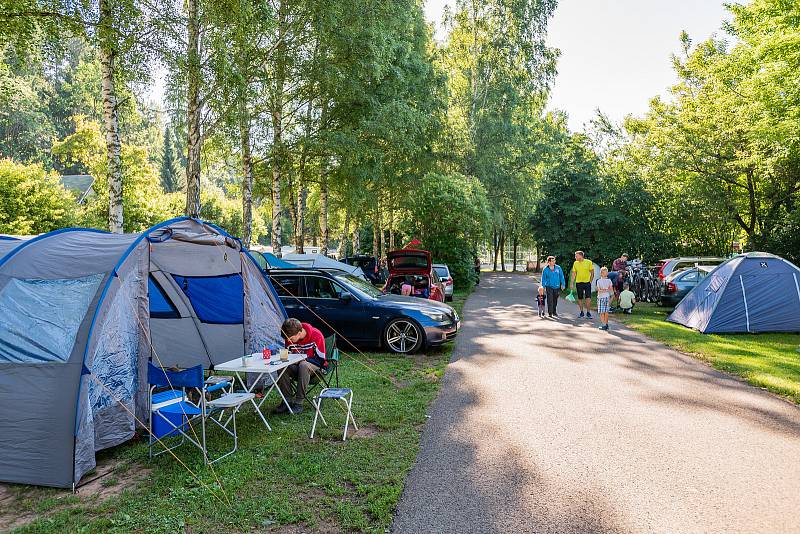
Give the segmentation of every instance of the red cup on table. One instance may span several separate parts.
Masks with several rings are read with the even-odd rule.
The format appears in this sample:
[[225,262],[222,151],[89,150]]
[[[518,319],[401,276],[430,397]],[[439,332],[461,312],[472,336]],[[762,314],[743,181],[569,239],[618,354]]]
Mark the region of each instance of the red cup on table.
[[262,351],[262,355],[263,359],[269,361],[271,357],[271,350],[268,348],[264,348]]

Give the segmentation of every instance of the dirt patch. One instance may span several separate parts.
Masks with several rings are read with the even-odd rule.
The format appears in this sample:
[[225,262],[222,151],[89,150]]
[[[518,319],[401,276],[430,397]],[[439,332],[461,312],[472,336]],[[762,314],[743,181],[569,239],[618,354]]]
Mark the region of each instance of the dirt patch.
[[282,525],[267,529],[262,531],[277,534],[339,534],[342,532],[339,527],[331,523],[321,522],[314,526],[313,528],[305,524]]
[[68,508],[90,504],[94,506],[120,494],[124,490],[135,486],[150,473],[150,469],[139,469],[135,471],[127,466],[124,462],[107,460],[100,462],[93,472],[85,476],[83,483],[78,488],[75,495],[68,489],[58,489],[12,484],[0,484],[0,532],[7,532],[28,524],[37,519]]
[[381,431],[377,426],[373,425],[368,425],[359,427],[358,431],[353,432],[352,429],[348,432],[348,437],[357,438],[366,438],[373,437],[379,434]]

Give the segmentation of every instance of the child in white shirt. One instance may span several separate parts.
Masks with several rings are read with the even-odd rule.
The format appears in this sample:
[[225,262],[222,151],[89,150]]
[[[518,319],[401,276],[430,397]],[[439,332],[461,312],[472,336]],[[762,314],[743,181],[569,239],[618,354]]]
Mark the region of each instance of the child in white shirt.
[[601,326],[598,328],[604,330],[608,330],[608,318],[610,306],[610,299],[613,292],[613,283],[608,277],[608,269],[604,266],[599,273],[601,277],[597,282],[597,299],[598,313],[600,317]]

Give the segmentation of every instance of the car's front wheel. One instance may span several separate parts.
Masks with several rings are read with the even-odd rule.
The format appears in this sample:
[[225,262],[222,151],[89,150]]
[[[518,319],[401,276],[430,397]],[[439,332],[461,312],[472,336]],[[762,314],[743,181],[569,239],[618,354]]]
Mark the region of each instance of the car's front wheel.
[[383,341],[385,346],[393,352],[403,354],[409,354],[414,352],[420,348],[424,342],[424,335],[420,326],[410,319],[398,318],[391,321],[387,326],[384,332]]

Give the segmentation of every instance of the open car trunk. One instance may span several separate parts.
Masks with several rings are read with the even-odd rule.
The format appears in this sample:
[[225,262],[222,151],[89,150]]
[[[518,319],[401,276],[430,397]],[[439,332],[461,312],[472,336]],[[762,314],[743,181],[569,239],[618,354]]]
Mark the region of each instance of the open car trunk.
[[390,275],[412,273],[430,273],[432,262],[431,255],[428,251],[412,249],[402,249],[387,253],[387,265]]

